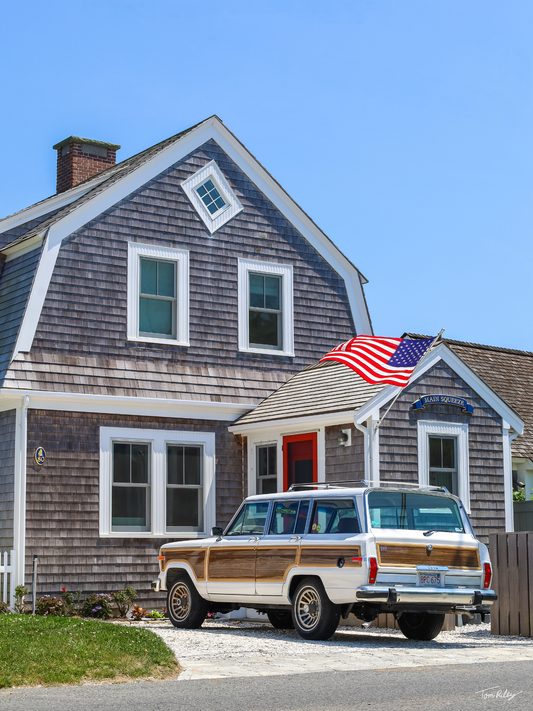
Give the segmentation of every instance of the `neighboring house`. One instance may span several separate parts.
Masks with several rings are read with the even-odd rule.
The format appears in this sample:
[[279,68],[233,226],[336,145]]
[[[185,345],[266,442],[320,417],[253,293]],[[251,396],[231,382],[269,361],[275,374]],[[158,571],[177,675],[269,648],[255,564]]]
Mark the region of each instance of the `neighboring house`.
[[[496,369],[494,351],[512,353],[503,349],[491,349],[446,340],[428,354],[377,430],[375,425],[383,416],[398,391],[397,386],[369,384],[347,366],[329,361],[306,368],[230,427],[231,432],[247,438],[248,494],[284,488],[294,481],[334,482],[365,479],[377,483],[388,480],[444,486],[461,497],[479,537],[486,541],[490,531],[513,531],[511,442],[525,444],[526,434],[522,435],[525,416],[517,406],[517,397],[504,398],[496,381],[504,369],[513,370],[512,360]],[[519,376],[513,376],[515,396],[521,391]]]
[[372,330],[363,292],[364,277],[335,246],[216,116],[115,165],[118,145],[71,137],[57,144],[58,194],[0,221],[0,550],[15,549],[18,582],[29,581],[32,557],[39,555],[39,593],[57,593],[60,588],[109,591],[130,583],[140,591],[143,602],[155,604],[148,587],[156,571],[159,545],[172,539],[204,537],[213,525],[225,525],[246,493],[246,448],[240,435],[228,432],[228,426],[301,370],[343,340]]

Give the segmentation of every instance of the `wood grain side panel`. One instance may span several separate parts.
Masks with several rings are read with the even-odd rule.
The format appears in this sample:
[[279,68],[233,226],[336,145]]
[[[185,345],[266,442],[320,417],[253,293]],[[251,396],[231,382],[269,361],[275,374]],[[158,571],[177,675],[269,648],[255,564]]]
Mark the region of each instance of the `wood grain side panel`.
[[418,565],[440,565],[455,569],[481,570],[478,548],[465,548],[442,546],[435,545],[430,552],[425,545],[409,544],[398,544],[384,543],[378,545],[378,561],[380,566],[403,567],[414,567]]
[[162,570],[164,571],[170,562],[184,562],[189,564],[193,570],[195,576],[198,581],[202,581],[205,580],[205,569],[206,549],[198,549],[181,549],[171,550],[167,549],[164,551],[165,561],[163,561]]
[[298,546],[292,546],[290,547],[258,547],[256,561],[256,578],[257,582],[283,582],[285,579],[290,568],[297,564],[298,550]]
[[232,581],[236,582],[255,581],[256,548],[251,546],[244,548],[237,547],[214,549],[210,548],[208,558],[208,579],[214,581]]
[[355,561],[351,559],[361,557],[361,551],[360,546],[302,546],[301,551],[299,566],[304,567],[336,567],[338,559],[342,557],[345,559],[344,567],[355,568],[360,568],[362,565],[362,561]]

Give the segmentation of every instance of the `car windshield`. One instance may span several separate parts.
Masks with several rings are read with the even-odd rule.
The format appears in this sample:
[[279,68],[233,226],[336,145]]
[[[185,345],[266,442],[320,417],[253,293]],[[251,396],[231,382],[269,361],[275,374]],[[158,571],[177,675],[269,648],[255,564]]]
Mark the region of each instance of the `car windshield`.
[[455,500],[442,496],[420,493],[375,491],[368,494],[368,502],[372,527],[383,529],[402,529],[422,531],[440,531],[465,533],[458,505]]
[[262,502],[260,503],[252,503],[244,505],[239,514],[229,529],[225,533],[226,536],[250,535],[263,535],[265,524],[269,506],[269,502]]

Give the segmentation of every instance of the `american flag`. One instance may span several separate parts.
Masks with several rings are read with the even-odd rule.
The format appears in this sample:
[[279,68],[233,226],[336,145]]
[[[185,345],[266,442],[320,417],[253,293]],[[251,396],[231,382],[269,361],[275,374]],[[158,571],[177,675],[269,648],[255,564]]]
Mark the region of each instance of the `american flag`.
[[320,362],[332,360],[343,363],[355,371],[365,380],[370,383],[385,383],[404,387],[408,383],[411,375],[420,361],[437,338],[413,340],[408,339],[366,336],[357,336],[336,347],[322,358]]

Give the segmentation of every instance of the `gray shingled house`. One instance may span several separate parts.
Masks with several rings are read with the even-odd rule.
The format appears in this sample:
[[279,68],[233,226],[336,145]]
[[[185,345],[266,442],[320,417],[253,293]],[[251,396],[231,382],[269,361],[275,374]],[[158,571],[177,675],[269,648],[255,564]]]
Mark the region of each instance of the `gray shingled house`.
[[[115,165],[117,145],[72,136],[57,144],[58,193],[0,221],[0,551],[14,549],[15,582],[28,582],[32,556],[39,555],[39,593],[57,593],[61,587],[107,592],[130,583],[140,591],[143,602],[155,604],[148,587],[156,571],[158,547],[169,540],[206,536],[213,524],[225,525],[247,491],[247,445],[227,427],[336,344],[356,334],[372,332],[363,290],[364,277],[216,116]],[[258,450],[266,482],[271,482],[276,463],[271,448]],[[304,457],[308,446],[303,438],[299,456]]]
[[[513,531],[512,472],[517,459],[532,442],[532,429],[524,431],[524,418],[531,425],[531,412],[518,407],[521,394],[527,385],[515,371],[509,351],[446,340],[428,354],[377,430],[376,426],[400,389],[391,385],[371,385],[344,364],[330,361],[312,365],[304,369],[229,428],[231,432],[246,437],[249,494],[265,492],[265,483],[279,489],[296,480],[334,482],[365,479],[376,484],[388,480],[401,480],[415,484],[444,486],[460,497],[469,513],[478,536],[486,542],[490,531]],[[265,476],[265,456],[271,464],[270,477]],[[526,356],[515,351],[515,359]]]

